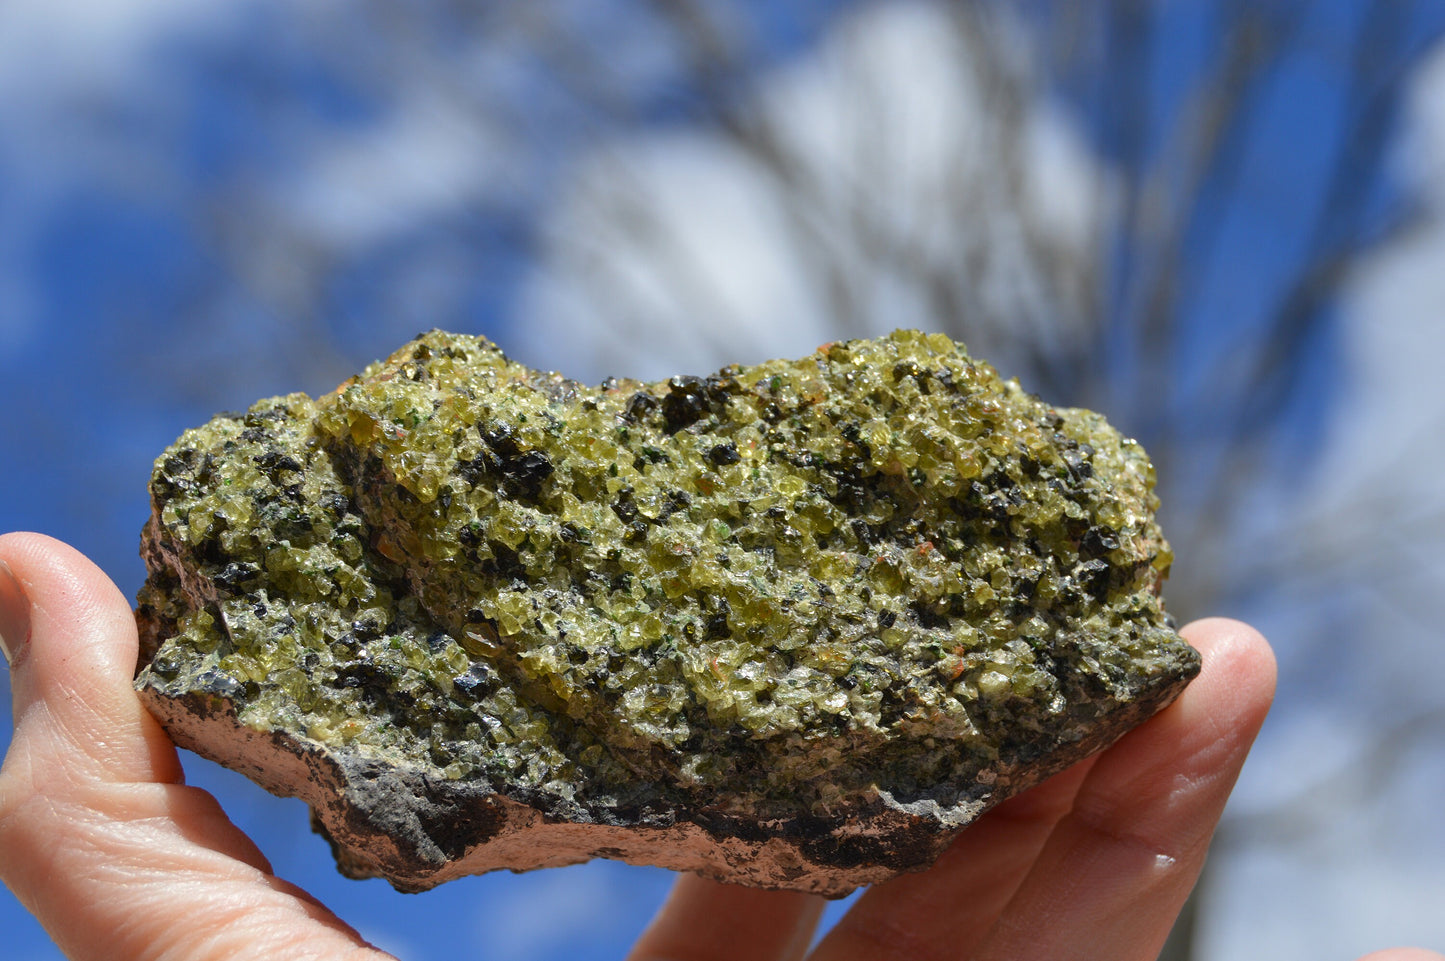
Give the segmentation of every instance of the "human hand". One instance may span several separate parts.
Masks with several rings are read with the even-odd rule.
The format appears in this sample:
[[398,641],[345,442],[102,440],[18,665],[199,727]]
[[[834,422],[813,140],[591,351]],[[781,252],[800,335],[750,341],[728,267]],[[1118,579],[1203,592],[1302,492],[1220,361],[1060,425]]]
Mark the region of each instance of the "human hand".
[[[1183,633],[1203,655],[1203,671],[1176,702],[1109,749],[990,811],[964,833],[930,870],[874,885],[812,950],[808,951],[821,905],[815,898],[744,889],[684,875],[629,961],[732,961],[736,958],[823,961],[1035,961],[1041,959],[1124,961],[1155,959],[1201,869],[1216,823],[1274,695],[1275,663],[1268,645],[1256,631],[1237,622],[1212,618],[1186,627]],[[1445,961],[1436,952],[1404,948],[1373,953],[1360,961]]]
[[[302,890],[274,876],[266,859],[205,792],[184,785],[176,751],[130,687],[138,644],[129,604],[100,570],[71,548],[37,534],[0,536],[0,627],[11,661],[15,733],[0,776],[0,876],[72,959],[387,958]],[[1275,676],[1271,654],[1260,635],[1232,621],[1205,621],[1187,630],[1204,655],[1204,671],[1175,704],[1108,750],[983,816],[931,870],[871,888],[810,956],[815,961],[970,958],[1153,958],[1199,870],[1214,824],[1268,706]],[[809,896],[732,887],[685,875],[632,954],[634,961],[800,960],[806,955],[822,902]],[[1430,952],[1395,951],[1371,955],[1369,961],[1443,961]]]
[[257,847],[229,821],[211,794],[185,785],[175,747],[140,702],[131,685],[138,649],[135,623],[127,600],[101,571],[72,548],[37,534],[11,534],[0,537],[0,634],[5,639],[13,696],[14,734],[0,774],[0,878],[43,925],[65,955],[77,961],[108,959],[340,959],[387,958],[303,891],[276,877]]

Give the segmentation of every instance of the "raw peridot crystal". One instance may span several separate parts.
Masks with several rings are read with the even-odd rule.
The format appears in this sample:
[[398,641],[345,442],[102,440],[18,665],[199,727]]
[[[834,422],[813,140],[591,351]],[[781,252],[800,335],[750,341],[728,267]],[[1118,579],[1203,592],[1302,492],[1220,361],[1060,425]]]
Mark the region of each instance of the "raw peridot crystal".
[[519,366],[483,339],[429,332],[319,400],[290,394],[185,433],[157,462],[143,550],[150,572],[138,609],[143,641],[138,688],[178,741],[311,804],[345,871],[417,890],[468,872],[571,862],[598,855],[663,864],[732,880],[834,894],[927,863],[981,810],[1105,745],[1169,701],[1198,670],[1198,656],[1171,628],[1157,595],[1171,556],[1154,521],[1153,471],[1143,451],[1089,411],[1050,408],[943,336],[901,331],[881,340],[830,343],[810,357],[649,384],[612,380],[595,389]]

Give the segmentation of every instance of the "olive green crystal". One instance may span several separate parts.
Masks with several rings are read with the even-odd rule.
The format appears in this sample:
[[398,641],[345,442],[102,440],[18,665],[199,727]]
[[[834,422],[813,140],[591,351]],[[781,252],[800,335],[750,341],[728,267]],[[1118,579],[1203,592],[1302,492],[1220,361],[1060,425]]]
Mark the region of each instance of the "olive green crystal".
[[316,401],[299,394],[270,399],[186,433],[157,460],[143,550],[150,572],[138,609],[144,645],[137,685],[150,700],[223,708],[237,727],[391,768],[426,770],[429,784],[474,785],[566,820],[608,824],[638,810],[709,823],[808,824],[825,833],[876,804],[978,811],[1111,739],[1167,702],[1199,668],[1197,654],[1172,630],[1158,595],[1172,556],[1154,521],[1153,470],[1143,450],[1090,411],[1049,407],[942,335],[913,332],[826,345],[809,357],[648,384],[612,379],[595,389],[512,363],[488,340],[431,331]]

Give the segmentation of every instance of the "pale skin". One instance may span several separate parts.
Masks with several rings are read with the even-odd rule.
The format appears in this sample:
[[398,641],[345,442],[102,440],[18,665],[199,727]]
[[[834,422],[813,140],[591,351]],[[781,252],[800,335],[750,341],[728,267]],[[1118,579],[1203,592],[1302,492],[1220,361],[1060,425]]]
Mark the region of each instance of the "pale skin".
[[[1219,619],[1194,623],[1184,633],[1203,654],[1204,671],[1174,704],[1107,750],[995,809],[967,831],[931,870],[873,886],[809,954],[822,902],[811,896],[740,888],[684,876],[629,956],[629,961],[905,961],[1065,958],[1151,961],[1202,867],[1214,826],[1272,699],[1276,665],[1265,639],[1244,624]],[[0,632],[9,653],[15,733],[0,774],[0,877],[75,961],[175,959],[389,959],[308,894],[276,876],[258,848],[229,821],[211,794],[184,785],[175,747],[140,704],[130,685],[138,645],[130,606],[107,577],[74,549],[38,534],[0,536]],[[1372,953],[1364,961],[1445,961],[1432,951],[1401,948]]]

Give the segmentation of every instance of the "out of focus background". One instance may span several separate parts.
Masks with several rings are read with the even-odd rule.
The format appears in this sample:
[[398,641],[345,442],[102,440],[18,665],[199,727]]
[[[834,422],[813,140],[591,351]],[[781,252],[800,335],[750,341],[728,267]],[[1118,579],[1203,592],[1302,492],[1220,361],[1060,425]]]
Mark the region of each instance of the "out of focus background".
[[[1181,620],[1216,613],[1252,620],[1273,640],[1282,663],[1278,702],[1226,816],[1202,882],[1165,952],[1168,959],[1344,959],[1402,941],[1445,948],[1445,641],[1436,601],[1445,591],[1445,31],[1445,5],[1429,0],[1016,2],[896,0],[531,0],[521,3],[241,0],[5,0],[0,26],[0,529],[36,529],[76,544],[133,596],[144,576],[137,550],[151,460],[184,429],[273,393],[322,391],[430,326],[488,335],[518,359],[594,383],[611,374],[652,378],[807,352],[824,341],[909,327],[946,331],[1051,402],[1097,408],[1152,452],[1177,560],[1166,597]],[[663,871],[612,864],[468,879],[413,897],[339,877],[301,807],[188,755],[188,778],[211,789],[279,869],[404,961],[465,956],[526,961],[621,958],[671,882]],[[0,891],[6,957],[26,961],[60,957],[40,927]],[[0,704],[0,745],[9,742],[8,686]]]

